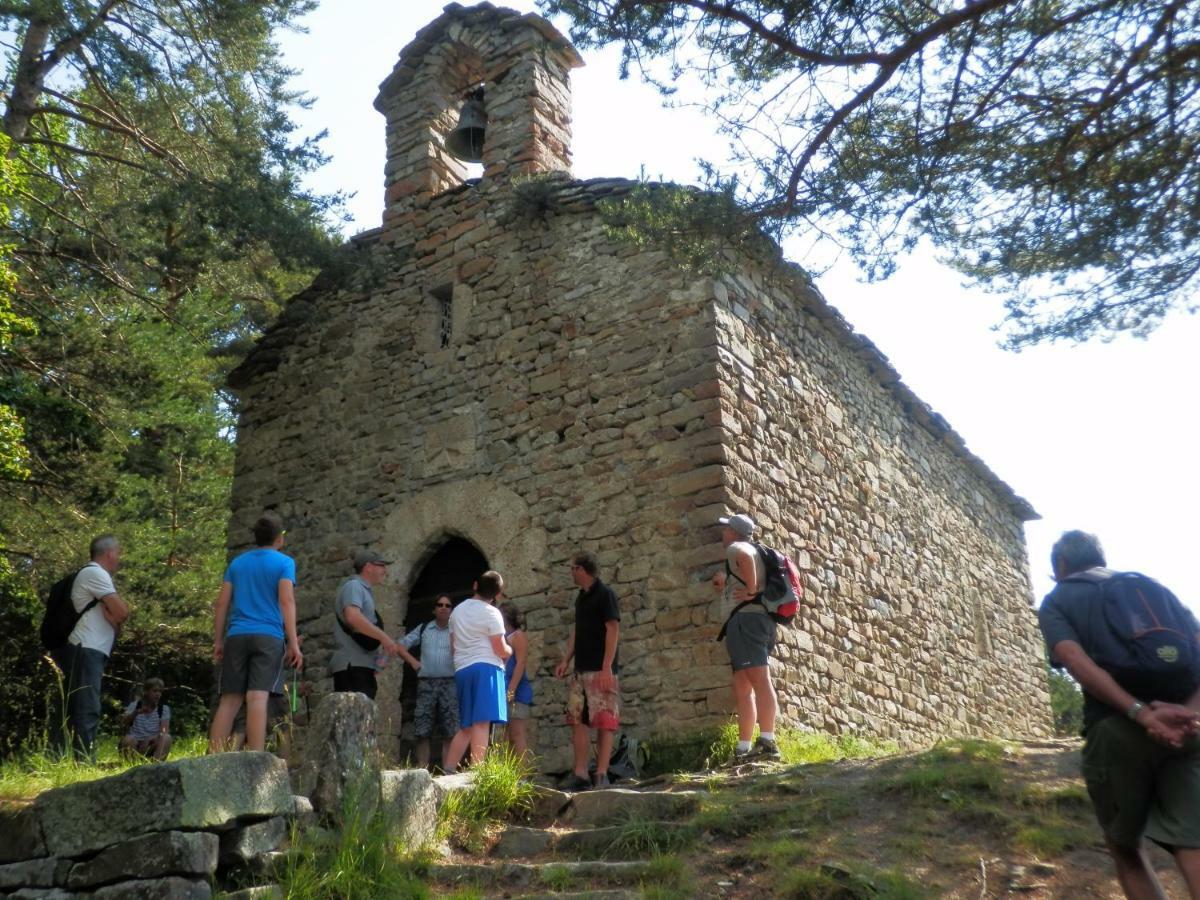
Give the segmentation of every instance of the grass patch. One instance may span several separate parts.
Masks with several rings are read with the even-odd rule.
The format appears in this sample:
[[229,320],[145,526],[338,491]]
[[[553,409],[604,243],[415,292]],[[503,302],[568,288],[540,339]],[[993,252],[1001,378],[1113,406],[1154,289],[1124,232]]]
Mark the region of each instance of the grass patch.
[[818,869],[809,869],[793,872],[783,879],[777,895],[798,900],[921,900],[931,895],[923,888],[899,873],[864,869],[849,869],[836,865],[823,865]]
[[995,742],[972,740],[956,740],[943,743],[917,758],[903,772],[886,780],[884,785],[889,789],[907,793],[917,800],[947,802],[954,808],[964,808],[983,798],[998,798],[1006,779],[1000,763],[1006,753],[1003,745]]
[[790,765],[800,765],[835,761],[843,759],[877,758],[898,752],[898,745],[891,741],[875,741],[854,735],[835,736],[823,733],[813,733],[784,729],[776,736],[783,763]]
[[[703,730],[689,734],[656,737],[648,741],[649,759],[645,775],[693,772],[729,764],[733,760],[738,738],[737,722],[732,720],[720,728]],[[776,734],[782,762],[787,765],[798,765],[833,761],[850,758],[874,758],[897,752],[898,746],[892,741],[875,741],[853,735],[840,736],[789,729],[779,729]]]
[[386,897],[402,900],[424,900],[432,895],[424,882],[427,866],[418,858],[405,857],[405,847],[388,833],[384,816],[379,812],[367,821],[358,814],[359,805],[347,798],[343,825],[337,832],[318,829],[295,835],[292,849],[276,874],[287,900],[365,900],[369,898]]
[[660,891],[659,896],[663,896],[662,891],[672,892],[667,896],[693,896],[691,875],[688,863],[677,855],[671,854],[661,854],[655,856],[648,862],[646,874],[641,882],[642,886],[654,886]]
[[[139,765],[155,764],[143,759],[128,759],[118,752],[118,737],[101,737],[96,744],[96,763],[85,762],[59,756],[44,743],[18,757],[0,761],[0,802],[29,802],[44,791],[71,784],[99,779],[117,774]],[[206,736],[196,735],[175,739],[168,761],[204,755],[207,748]]]
[[464,791],[455,791],[446,798],[439,812],[439,835],[472,852],[479,852],[484,849],[492,833],[508,818],[528,811],[532,806],[536,791],[531,779],[533,774],[531,762],[514,753],[509,745],[494,745],[482,762],[472,768],[474,779],[471,787]]
[[560,864],[551,864],[541,868],[539,872],[539,878],[542,884],[552,891],[559,893],[566,892],[574,884],[575,876],[569,868]]
[[607,858],[629,859],[649,856],[654,857],[687,849],[694,845],[697,838],[697,830],[689,825],[678,825],[641,819],[631,819],[620,825],[620,831],[602,854]]

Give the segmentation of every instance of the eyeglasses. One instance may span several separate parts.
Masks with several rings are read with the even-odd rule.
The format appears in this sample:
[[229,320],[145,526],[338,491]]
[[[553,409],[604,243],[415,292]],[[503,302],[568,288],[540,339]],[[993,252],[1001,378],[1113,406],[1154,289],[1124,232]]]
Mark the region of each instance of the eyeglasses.
[[584,568],[580,565],[576,564],[572,564],[570,567],[571,570],[578,570]]
[[435,608],[440,609],[448,609],[452,608],[450,604],[439,603],[435,604]]

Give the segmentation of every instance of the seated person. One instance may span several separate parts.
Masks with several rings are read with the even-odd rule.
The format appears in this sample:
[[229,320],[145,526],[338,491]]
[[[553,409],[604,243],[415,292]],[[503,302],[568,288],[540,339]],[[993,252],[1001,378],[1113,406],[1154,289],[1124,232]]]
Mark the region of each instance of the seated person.
[[164,683],[160,678],[147,678],[141,698],[130,703],[122,716],[121,726],[126,732],[119,745],[120,750],[125,756],[139,755],[157,760],[166,760],[172,741],[169,731],[171,713],[168,705],[162,702]]

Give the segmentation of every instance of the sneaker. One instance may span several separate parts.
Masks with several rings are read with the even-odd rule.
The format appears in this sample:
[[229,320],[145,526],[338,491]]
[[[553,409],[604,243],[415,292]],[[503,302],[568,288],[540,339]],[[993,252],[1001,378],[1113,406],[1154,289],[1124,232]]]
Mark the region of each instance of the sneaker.
[[772,740],[766,740],[759,736],[751,752],[754,756],[765,759],[774,760],[780,759],[781,755],[776,742]]
[[576,792],[588,790],[592,788],[592,783],[590,779],[573,773],[561,782],[560,789],[567,792]]
[[604,789],[610,787],[611,783],[607,773],[602,774],[593,775],[593,786],[597,789]]

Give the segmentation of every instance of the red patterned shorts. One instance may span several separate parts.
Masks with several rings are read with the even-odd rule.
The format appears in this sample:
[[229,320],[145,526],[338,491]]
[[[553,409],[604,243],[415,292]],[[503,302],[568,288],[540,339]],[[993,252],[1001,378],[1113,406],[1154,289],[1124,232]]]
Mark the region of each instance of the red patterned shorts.
[[577,672],[572,675],[568,688],[566,723],[570,725],[584,725],[604,731],[616,731],[619,727],[620,704],[618,679],[614,676],[612,690],[601,690],[595,683],[601,672]]

